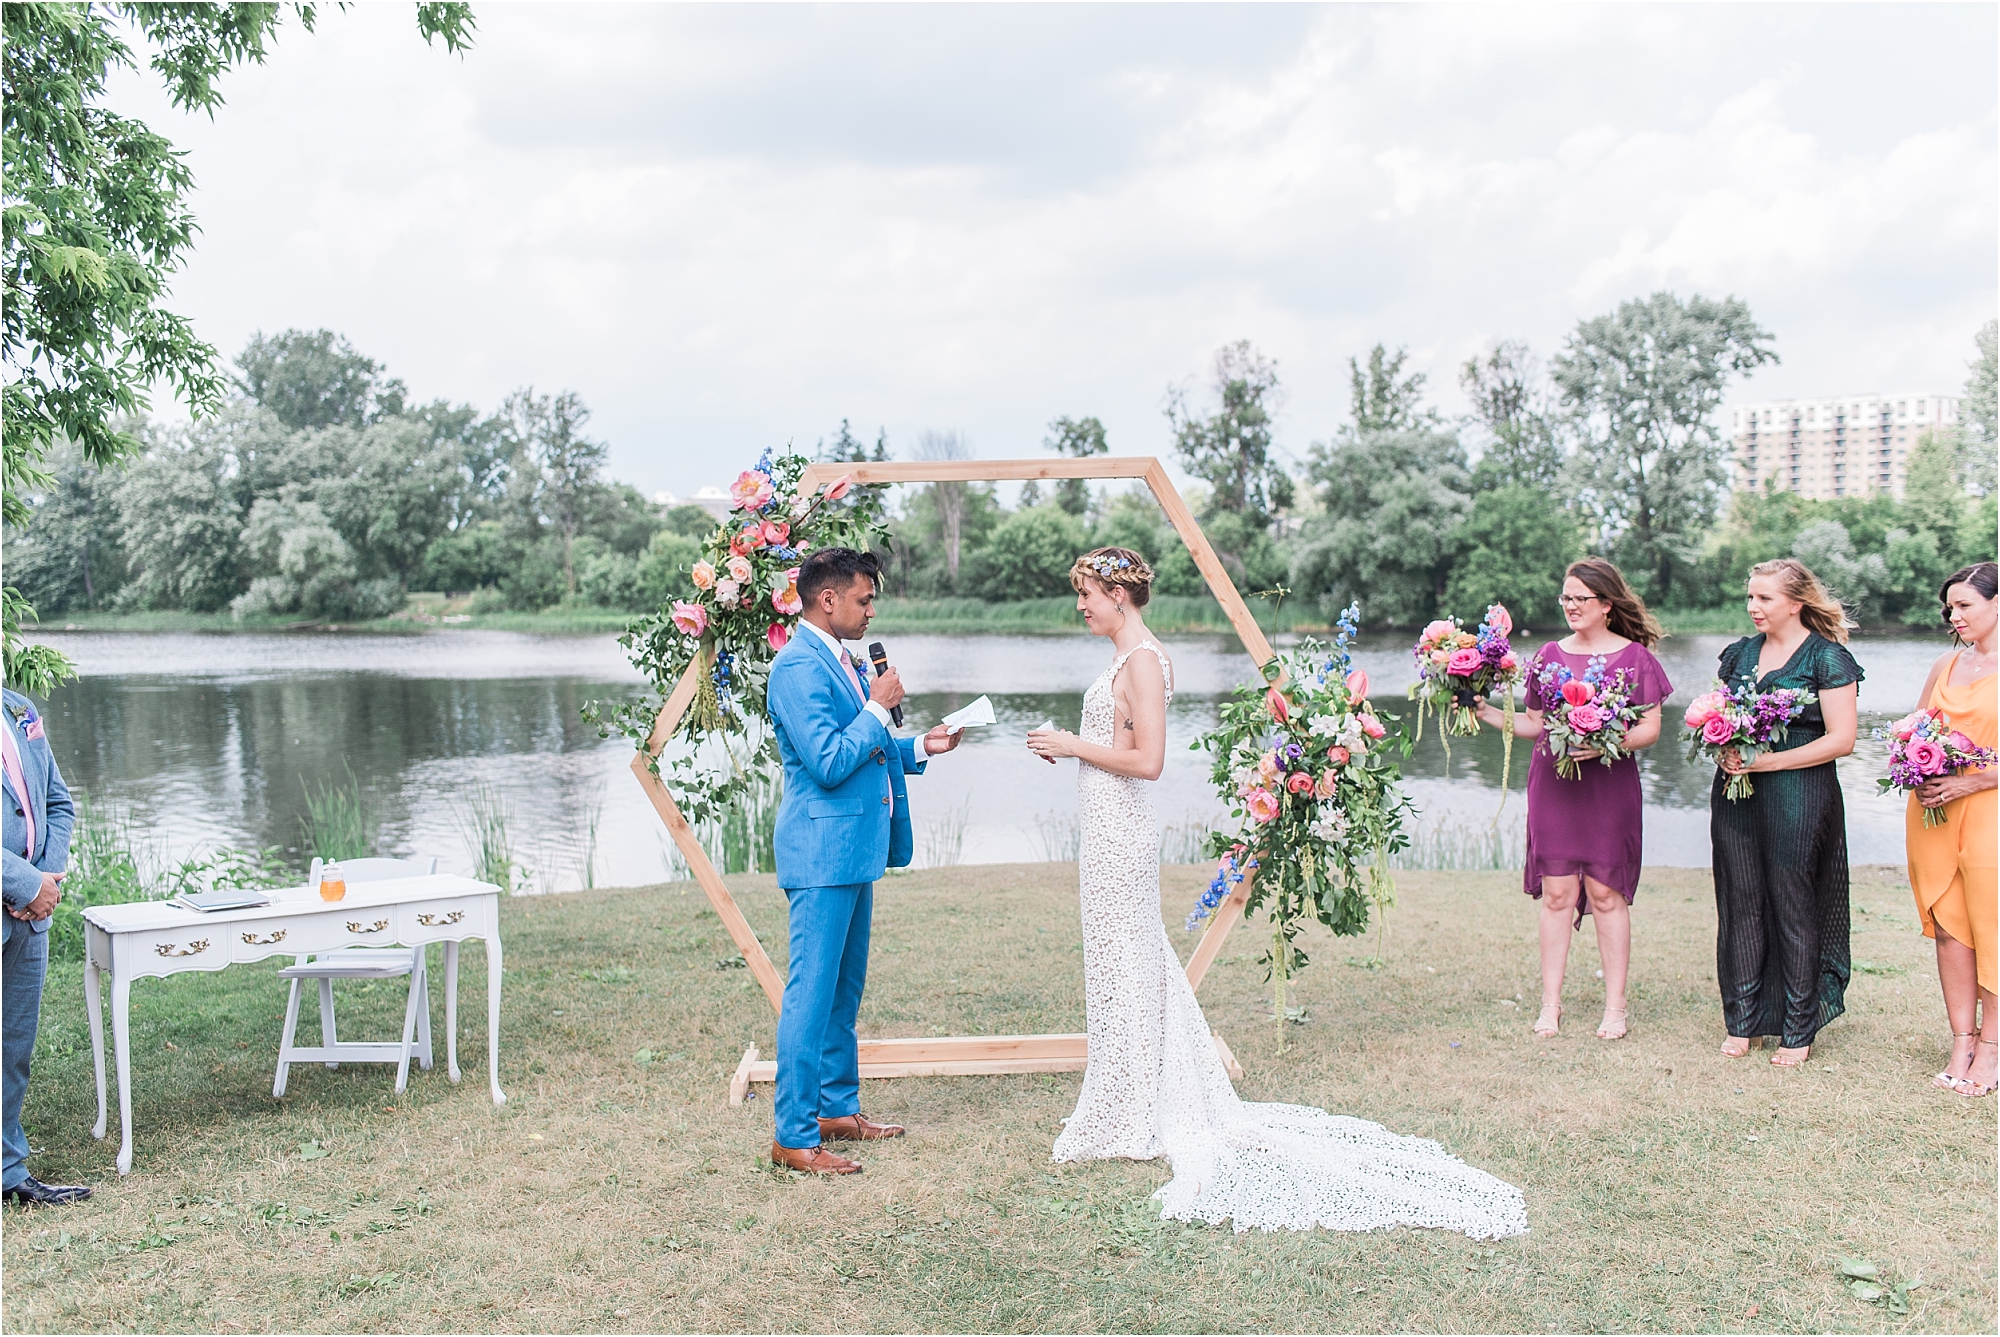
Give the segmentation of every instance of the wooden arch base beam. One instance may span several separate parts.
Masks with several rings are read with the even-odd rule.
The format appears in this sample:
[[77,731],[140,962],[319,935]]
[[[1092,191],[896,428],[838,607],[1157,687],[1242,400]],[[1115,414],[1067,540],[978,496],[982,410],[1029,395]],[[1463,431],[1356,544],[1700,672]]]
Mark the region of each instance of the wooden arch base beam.
[[[800,477],[800,491],[813,491],[845,473],[859,484],[1131,478],[1146,482],[1204,577],[1257,668],[1271,660],[1273,650],[1160,462],[1156,458],[1103,456],[1085,459],[814,464]],[[1081,1033],[1021,1036],[917,1037],[858,1041],[861,1078],[1078,1071],[1087,1063],[1087,1037]],[[644,754],[635,754],[631,768],[775,1012],[782,1006],[783,980],[660,777],[649,764],[663,752],[698,690],[707,663],[698,658],[683,674],[657,716]],[[1186,969],[1190,985],[1197,989],[1231,930],[1242,917],[1254,874],[1248,874],[1216,910]],[[730,1104],[741,1104],[753,1082],[775,1080],[775,1065],[750,1046],[731,1078]],[[1214,1035],[1215,1046],[1233,1080],[1244,1073],[1221,1036]]]

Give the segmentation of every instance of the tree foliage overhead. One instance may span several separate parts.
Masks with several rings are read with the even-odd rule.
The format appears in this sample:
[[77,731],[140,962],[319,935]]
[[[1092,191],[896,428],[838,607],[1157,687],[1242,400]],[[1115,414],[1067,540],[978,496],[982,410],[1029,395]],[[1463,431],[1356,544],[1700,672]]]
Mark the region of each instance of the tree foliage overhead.
[[1542,367],[1524,342],[1506,339],[1495,344],[1483,357],[1470,358],[1460,367],[1459,382],[1473,408],[1465,423],[1485,435],[1484,447],[1474,471],[1474,486],[1479,492],[1514,485],[1554,490],[1565,466],[1559,409]]
[[[50,483],[44,464],[59,437],[75,442],[88,462],[104,466],[135,450],[137,442],[127,424],[145,411],[149,387],[163,384],[200,415],[219,408],[224,390],[213,349],[164,304],[170,277],[185,260],[197,229],[187,202],[194,184],[181,152],[141,122],[102,106],[112,70],[138,68],[122,30],[138,34],[177,108],[211,113],[223,102],[217,79],[236,64],[261,61],[285,11],[277,4],[19,3],[5,5],[0,84],[4,84],[4,316],[0,316],[0,352],[8,374],[0,403],[0,476],[6,524],[25,523],[25,495]],[[21,647],[18,621],[28,610],[11,586],[4,597],[6,679],[44,693],[69,674],[68,662],[47,647]],[[432,3],[416,6],[419,32],[457,52],[468,46],[474,25],[468,4]],[[309,31],[316,18],[314,5],[294,5],[292,11]]]
[[1276,365],[1245,340],[1222,347],[1213,358],[1210,386],[1216,401],[1215,412],[1202,417],[1190,407],[1188,385],[1175,386],[1167,393],[1166,410],[1180,460],[1190,474],[1209,486],[1208,511],[1241,515],[1259,532],[1268,526],[1274,512],[1291,506],[1293,481],[1274,452],[1272,412],[1277,403],[1279,386]]
[[1726,484],[1727,444],[1714,421],[1730,378],[1779,359],[1741,299],[1681,298],[1662,292],[1622,303],[1614,313],[1581,321],[1555,360],[1553,374],[1580,440],[1575,458],[1580,500],[1600,539],[1651,599],[1664,603],[1673,597],[1676,571],[1693,563]]
[[1351,422],[1345,430],[1350,437],[1420,430],[1438,426],[1442,420],[1436,411],[1424,404],[1424,387],[1428,378],[1421,372],[1402,373],[1409,351],[1402,347],[1391,355],[1379,341],[1369,352],[1365,371],[1357,359],[1349,358]]
[[[1069,458],[1081,459],[1108,454],[1109,450],[1106,428],[1094,415],[1077,419],[1062,415],[1049,424],[1043,443],[1044,448]],[[1082,517],[1090,510],[1091,492],[1089,481],[1082,479],[1061,479],[1054,485],[1054,500],[1069,515]]]

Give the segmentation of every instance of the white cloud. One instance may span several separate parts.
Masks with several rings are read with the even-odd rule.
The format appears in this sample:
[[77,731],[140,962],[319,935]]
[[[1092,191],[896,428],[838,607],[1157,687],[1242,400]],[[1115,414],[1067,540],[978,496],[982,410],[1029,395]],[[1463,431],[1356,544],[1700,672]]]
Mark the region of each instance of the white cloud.
[[[709,8],[482,5],[480,44],[462,61],[422,47],[404,6],[361,7],[285,33],[268,67],[232,74],[215,124],[174,115],[137,79],[120,96],[192,152],[204,235],[176,300],[226,350],[261,328],[331,326],[406,377],[415,393],[492,404],[517,383],[581,391],[625,478],[687,491],[775,441],[810,443],[845,417],[903,440],[925,425],[962,427],[983,455],[1032,453],[1053,415],[1099,413],[1121,453],[1165,450],[1160,395],[1226,340],[1247,336],[1278,358],[1290,389],[1282,439],[1295,450],[1336,428],[1345,411],[1345,359],[1376,341],[1409,345],[1448,404],[1456,363],[1493,337],[1526,336],[1546,355],[1576,321],[1661,286],[1745,297],[1786,357],[1744,393],[1825,393],[1899,383],[1955,389],[1973,330],[1996,306],[1995,16],[1986,8],[1511,7]],[[1922,63],[1879,61],[1892,39],[1925,49]]]

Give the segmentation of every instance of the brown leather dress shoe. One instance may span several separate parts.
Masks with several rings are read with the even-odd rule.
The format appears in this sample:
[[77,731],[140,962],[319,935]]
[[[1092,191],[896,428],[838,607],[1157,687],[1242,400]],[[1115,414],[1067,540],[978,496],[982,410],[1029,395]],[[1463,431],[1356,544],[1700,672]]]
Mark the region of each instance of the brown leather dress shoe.
[[839,1175],[861,1173],[864,1168],[861,1164],[846,1159],[819,1147],[803,1149],[787,1148],[773,1141],[771,1153],[772,1164],[786,1168],[809,1173]]
[[905,1132],[904,1126],[879,1124],[858,1113],[851,1116],[833,1119],[822,1118],[818,1121],[822,1139],[854,1141],[884,1139],[904,1136]]

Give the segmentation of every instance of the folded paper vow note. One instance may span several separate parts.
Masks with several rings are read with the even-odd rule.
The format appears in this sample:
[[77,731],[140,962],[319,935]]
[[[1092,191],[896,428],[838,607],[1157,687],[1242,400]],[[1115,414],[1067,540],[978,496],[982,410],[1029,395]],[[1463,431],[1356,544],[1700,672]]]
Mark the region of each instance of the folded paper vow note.
[[966,706],[945,716],[942,721],[949,733],[956,733],[966,727],[993,725],[996,721],[994,710],[988,696],[983,695]]

